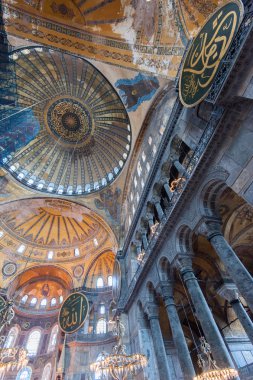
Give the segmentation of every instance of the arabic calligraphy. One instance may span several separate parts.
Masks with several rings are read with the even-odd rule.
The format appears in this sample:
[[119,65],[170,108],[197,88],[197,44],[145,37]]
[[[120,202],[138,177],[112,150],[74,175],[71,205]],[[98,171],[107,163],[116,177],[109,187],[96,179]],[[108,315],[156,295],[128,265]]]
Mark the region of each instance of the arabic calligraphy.
[[179,91],[180,95],[180,99],[184,106],[189,107],[193,107],[202,101],[207,95],[213,83],[215,76],[219,69],[222,60],[227,52],[238,29],[243,12],[243,6],[240,0],[233,0],[224,6],[218,9],[209,19],[202,28],[194,40],[188,53],[184,63],[180,79]]
[[89,304],[86,296],[81,293],[77,292],[70,295],[64,302],[61,308],[59,315],[59,323],[61,330],[67,333],[72,333],[78,330],[84,323],[87,317],[89,310]]

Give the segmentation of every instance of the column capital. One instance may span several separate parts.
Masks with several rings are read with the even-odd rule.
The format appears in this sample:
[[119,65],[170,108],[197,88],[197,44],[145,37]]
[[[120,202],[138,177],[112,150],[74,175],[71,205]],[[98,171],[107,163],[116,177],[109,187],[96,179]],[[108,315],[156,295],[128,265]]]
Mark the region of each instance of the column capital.
[[187,271],[191,271],[191,273],[193,269],[192,266],[192,255],[188,254],[179,254],[177,258],[176,263],[175,263],[178,269],[181,273]]
[[147,315],[149,320],[154,319],[159,319],[159,306],[152,302],[147,302],[145,305],[145,311]]
[[221,229],[221,221],[219,218],[213,217],[204,217],[201,221],[197,227],[196,232],[201,235],[205,236],[209,241],[215,236],[223,236]]
[[170,297],[173,297],[174,283],[174,281],[172,280],[168,280],[166,281],[160,281],[159,285],[161,290],[161,294],[164,300]]
[[228,301],[230,303],[238,300],[239,298],[239,292],[235,284],[231,281],[232,282],[226,282],[217,289],[217,293],[222,297]]

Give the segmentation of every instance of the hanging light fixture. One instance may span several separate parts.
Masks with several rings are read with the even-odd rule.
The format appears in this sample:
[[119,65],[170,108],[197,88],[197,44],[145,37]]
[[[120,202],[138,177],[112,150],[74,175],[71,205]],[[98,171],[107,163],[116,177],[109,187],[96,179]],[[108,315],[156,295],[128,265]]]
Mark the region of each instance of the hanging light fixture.
[[[18,370],[23,367],[24,367],[28,364],[27,351],[23,348],[16,347],[10,348],[6,348],[2,347],[4,348],[0,348],[0,374],[4,373],[3,372],[17,369]],[[13,300],[6,300],[2,297],[0,297],[0,333],[8,324],[9,326],[14,317],[15,313],[13,307]],[[0,336],[0,343],[4,344],[6,336]]]
[[100,372],[102,377],[108,378],[109,375],[113,377],[113,379],[118,380],[125,380],[129,374],[135,374],[137,370],[144,368],[147,364],[147,360],[146,356],[141,354],[137,354],[127,355],[125,345],[123,345],[122,339],[124,335],[125,327],[118,316],[115,323],[114,321],[113,333],[117,336],[118,342],[113,348],[112,354],[103,353],[98,361],[94,362],[90,366],[91,371],[96,372]]
[[217,366],[215,361],[212,359],[210,346],[206,341],[204,337],[200,337],[200,341],[201,343],[200,348],[201,352],[198,355],[198,365],[202,368],[203,372],[202,374],[194,377],[194,380],[231,380],[235,379],[238,375],[238,373],[235,369],[231,368],[224,368],[222,369]]
[[11,300],[4,300],[4,298],[2,297],[0,297],[0,333],[7,325],[11,325],[10,324],[13,319],[15,315],[15,313],[13,307],[13,301]]
[[[199,339],[200,341],[200,347],[196,343],[185,309],[183,302],[181,300],[181,304],[190,330],[194,344],[198,353],[197,355],[198,359],[198,364],[202,371],[200,375],[195,376],[193,380],[235,380],[238,376],[238,372],[233,368],[219,368],[216,363],[212,358],[211,348],[209,344],[202,335]],[[201,336],[201,330],[200,328],[194,312],[183,281],[180,274],[179,275],[183,288],[191,310],[193,316],[197,327]]]
[[24,367],[28,364],[29,359],[27,357],[27,351],[23,348],[13,347],[15,348],[1,348],[0,351],[0,374],[2,374],[5,370],[8,371],[13,370],[11,371],[18,370]]

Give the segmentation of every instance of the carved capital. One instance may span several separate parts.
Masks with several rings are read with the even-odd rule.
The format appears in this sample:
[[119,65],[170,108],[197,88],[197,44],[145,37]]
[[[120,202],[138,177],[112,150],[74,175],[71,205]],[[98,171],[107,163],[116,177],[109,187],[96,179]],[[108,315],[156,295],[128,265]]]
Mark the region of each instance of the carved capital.
[[187,254],[183,255],[179,255],[176,262],[178,270],[180,270],[180,272],[188,271],[192,271],[192,256]]
[[147,315],[149,320],[152,319],[158,319],[159,317],[159,310],[158,305],[154,304],[156,303],[151,302],[147,302],[145,305],[145,311]]
[[211,238],[218,235],[223,235],[221,229],[221,220],[217,218],[204,218],[198,226],[196,230],[197,233],[204,236],[209,240],[213,239]]
[[173,297],[174,289],[174,282],[171,280],[167,281],[160,281],[160,284],[161,294],[164,300],[170,297]]
[[235,284],[231,282],[227,282],[225,283],[217,289],[217,293],[226,300],[231,303],[232,302],[238,300],[239,296],[239,293],[237,288]]

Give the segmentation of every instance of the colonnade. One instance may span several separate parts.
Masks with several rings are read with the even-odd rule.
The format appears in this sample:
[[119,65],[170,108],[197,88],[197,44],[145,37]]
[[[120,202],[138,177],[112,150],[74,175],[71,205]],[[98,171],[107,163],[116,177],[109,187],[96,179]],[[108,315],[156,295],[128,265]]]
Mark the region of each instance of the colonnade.
[[[251,311],[253,312],[253,280],[250,274],[230,245],[226,241],[222,234],[219,220],[209,219],[200,227],[199,232],[205,235],[218,255],[227,271],[228,276],[222,285],[217,289],[217,293],[229,302],[252,344],[253,344],[253,323],[240,300],[240,296],[245,299]],[[190,301],[193,306],[196,317],[204,333],[206,340],[210,345],[213,357],[217,364],[220,368],[235,367],[233,360],[208,304],[193,270],[192,263],[193,254],[186,250],[184,254],[177,255],[172,267],[179,271],[183,283],[187,291]],[[177,347],[178,357],[185,380],[192,380],[195,375],[195,371],[174,300],[174,279],[170,271],[167,275],[166,281],[163,277],[159,284],[158,291],[163,299],[169,322],[175,347]],[[153,339],[154,348],[156,355],[160,379],[172,379],[171,369],[169,367],[160,326],[159,321],[158,306],[154,298],[153,302],[148,301],[144,306],[144,310],[150,322],[150,328]],[[227,280],[230,276],[231,280]]]

